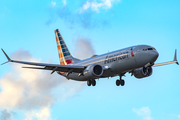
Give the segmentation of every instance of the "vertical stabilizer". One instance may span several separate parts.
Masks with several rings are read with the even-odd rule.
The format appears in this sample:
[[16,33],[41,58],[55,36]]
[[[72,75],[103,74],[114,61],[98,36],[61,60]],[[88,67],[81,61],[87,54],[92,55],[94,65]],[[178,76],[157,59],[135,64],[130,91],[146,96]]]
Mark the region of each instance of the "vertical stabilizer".
[[73,59],[72,61],[73,58],[66,45],[62,36],[61,35],[61,34],[57,28],[55,31],[55,33],[56,39],[58,51],[60,62],[61,65],[65,65],[73,63]]

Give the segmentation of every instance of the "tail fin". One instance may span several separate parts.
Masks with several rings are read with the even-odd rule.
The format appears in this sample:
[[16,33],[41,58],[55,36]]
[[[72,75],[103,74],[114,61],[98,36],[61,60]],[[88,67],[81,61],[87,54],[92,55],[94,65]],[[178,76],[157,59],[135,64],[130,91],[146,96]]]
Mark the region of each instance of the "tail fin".
[[56,39],[58,51],[60,62],[61,65],[65,65],[70,64],[74,62],[79,61],[78,59],[74,58],[73,58],[66,45],[66,43],[65,43],[63,38],[61,34],[57,28],[55,31],[55,33]]

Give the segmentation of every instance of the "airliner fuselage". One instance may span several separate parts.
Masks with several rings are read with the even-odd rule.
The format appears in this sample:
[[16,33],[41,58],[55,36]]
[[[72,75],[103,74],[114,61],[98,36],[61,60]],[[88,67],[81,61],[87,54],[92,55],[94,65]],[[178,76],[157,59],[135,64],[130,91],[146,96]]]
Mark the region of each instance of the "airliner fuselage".
[[[111,77],[116,76],[121,74],[119,73],[124,73],[135,69],[138,68],[143,67],[147,64],[150,63],[150,64],[155,62],[159,55],[155,48],[148,45],[137,45],[139,46],[134,46],[119,50],[111,52],[93,57],[83,60],[73,64],[72,65],[84,66],[88,66],[93,64],[97,64],[103,66],[104,66],[105,69],[111,69],[109,70],[105,70],[102,75],[101,78],[104,77]],[[78,73],[72,73],[67,76],[65,75],[67,74],[63,74],[67,79],[71,79],[81,81],[87,81],[87,77],[82,75],[80,77]]]

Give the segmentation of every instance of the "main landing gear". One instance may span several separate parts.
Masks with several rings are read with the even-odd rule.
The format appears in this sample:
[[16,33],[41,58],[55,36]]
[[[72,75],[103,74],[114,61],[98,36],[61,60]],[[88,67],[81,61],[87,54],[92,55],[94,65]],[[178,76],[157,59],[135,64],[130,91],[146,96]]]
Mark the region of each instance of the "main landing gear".
[[116,80],[116,85],[119,86],[119,85],[124,86],[125,85],[125,81],[122,79],[122,75],[120,75],[120,80]]
[[91,79],[87,81],[87,85],[89,86],[93,85],[91,86],[96,86],[96,81],[93,79]]

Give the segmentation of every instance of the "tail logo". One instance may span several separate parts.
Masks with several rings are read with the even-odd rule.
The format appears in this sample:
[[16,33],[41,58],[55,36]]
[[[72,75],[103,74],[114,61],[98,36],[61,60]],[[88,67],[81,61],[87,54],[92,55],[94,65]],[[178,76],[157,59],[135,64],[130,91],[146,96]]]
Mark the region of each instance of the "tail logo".
[[65,65],[73,63],[72,62],[72,57],[65,43],[63,38],[60,33],[58,29],[56,29],[55,32],[57,45],[58,51],[60,62],[61,65]]

